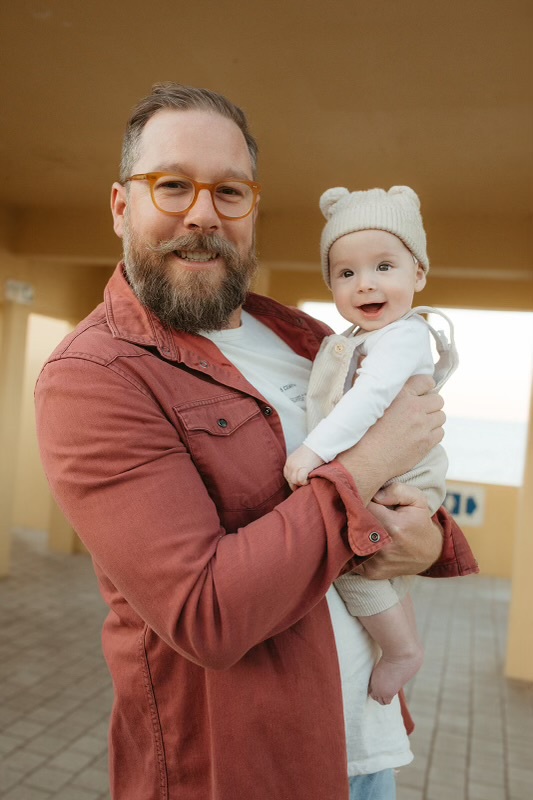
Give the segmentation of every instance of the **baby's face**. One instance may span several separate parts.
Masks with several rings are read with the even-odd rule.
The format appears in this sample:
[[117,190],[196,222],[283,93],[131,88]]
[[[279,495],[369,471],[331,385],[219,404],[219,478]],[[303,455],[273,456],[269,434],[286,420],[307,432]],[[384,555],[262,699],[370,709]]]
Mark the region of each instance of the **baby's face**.
[[345,319],[367,331],[379,329],[403,316],[411,308],[414,293],[424,287],[426,280],[424,270],[415,262],[411,253],[399,238],[388,232],[377,230],[365,230],[348,234],[335,241],[329,252],[330,276],[334,301],[340,313]]

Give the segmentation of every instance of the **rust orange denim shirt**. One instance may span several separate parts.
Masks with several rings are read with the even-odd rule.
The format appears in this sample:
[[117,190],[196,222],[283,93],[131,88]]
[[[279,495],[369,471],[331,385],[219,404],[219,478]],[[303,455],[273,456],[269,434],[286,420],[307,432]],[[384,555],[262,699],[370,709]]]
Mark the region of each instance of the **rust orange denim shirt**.
[[[118,266],[105,291],[105,301],[58,347],[44,367],[36,388],[37,423],[43,464],[58,503],[92,554],[101,592],[110,609],[103,631],[103,647],[116,690],[110,729],[110,776],[113,800],[342,800],[348,793],[342,700],[337,658],[325,593],[346,563],[373,554],[389,537],[362,504],[350,475],[336,462],[323,466],[308,486],[290,495],[282,475],[286,451],[279,417],[208,339],[169,330],[137,301]],[[322,324],[266,298],[250,295],[246,309],[276,332],[300,354],[312,360],[327,329]],[[445,546],[433,575],[459,575],[477,570],[468,546],[458,527],[442,512]],[[375,529],[382,535],[377,545],[369,537]]]

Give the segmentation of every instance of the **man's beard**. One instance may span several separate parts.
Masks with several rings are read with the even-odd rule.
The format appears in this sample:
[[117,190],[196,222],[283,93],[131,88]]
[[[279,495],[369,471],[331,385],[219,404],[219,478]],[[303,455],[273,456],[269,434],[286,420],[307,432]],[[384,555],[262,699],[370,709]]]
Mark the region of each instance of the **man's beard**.
[[[178,330],[194,334],[204,331],[221,330],[228,327],[231,316],[244,302],[257,267],[257,260],[253,245],[247,254],[241,256],[234,246],[216,234],[207,235],[192,233],[153,245],[142,244],[126,220],[123,241],[125,270],[129,283],[140,302],[147,307],[164,323]],[[221,277],[219,267],[198,271],[175,268],[167,262],[167,255],[184,250],[216,254],[224,260],[225,270]]]

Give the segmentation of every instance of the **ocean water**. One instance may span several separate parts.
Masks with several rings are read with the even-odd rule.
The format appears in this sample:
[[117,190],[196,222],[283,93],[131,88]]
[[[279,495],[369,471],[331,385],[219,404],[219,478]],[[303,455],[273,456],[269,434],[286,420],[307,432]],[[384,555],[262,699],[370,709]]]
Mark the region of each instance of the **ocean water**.
[[515,422],[452,417],[447,419],[443,444],[446,450],[449,461],[448,479],[452,480],[501,485],[522,486],[525,463],[528,427],[527,422]]

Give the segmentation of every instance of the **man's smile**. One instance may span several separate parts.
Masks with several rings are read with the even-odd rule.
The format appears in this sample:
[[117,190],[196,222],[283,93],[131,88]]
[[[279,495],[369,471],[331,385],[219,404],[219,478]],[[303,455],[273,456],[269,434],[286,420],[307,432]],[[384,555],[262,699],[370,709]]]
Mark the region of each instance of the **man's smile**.
[[205,262],[210,261],[215,259],[219,256],[218,252],[217,252],[177,250],[173,253],[180,258],[186,260],[197,262]]

